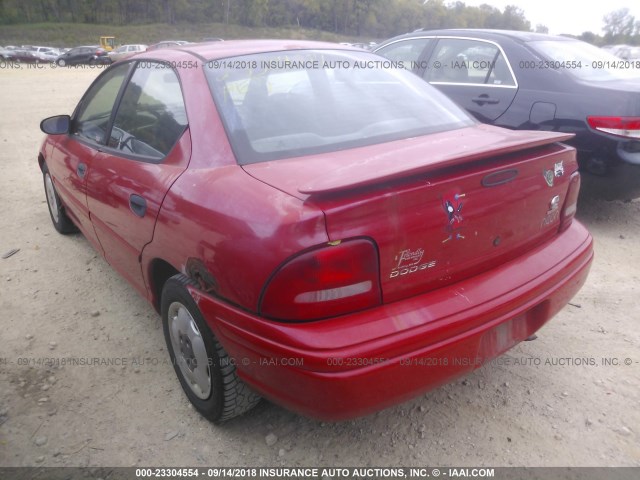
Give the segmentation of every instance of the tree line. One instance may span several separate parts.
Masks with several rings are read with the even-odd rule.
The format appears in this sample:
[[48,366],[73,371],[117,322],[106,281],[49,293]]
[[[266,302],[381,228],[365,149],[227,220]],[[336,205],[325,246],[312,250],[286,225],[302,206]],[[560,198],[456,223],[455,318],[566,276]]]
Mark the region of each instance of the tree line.
[[[428,0],[0,0],[0,24],[16,24],[50,22],[127,25],[158,23],[174,24],[181,23],[218,23],[235,24],[250,27],[301,27],[321,30],[343,35],[384,38],[418,29],[451,28],[486,28],[534,31],[545,33],[549,30],[543,25],[532,26],[522,10],[511,5],[502,10],[489,5],[468,6],[462,1]],[[579,38],[599,45],[617,43],[640,44],[640,23],[625,8],[606,15],[603,19],[604,36],[585,31]]]
[[155,23],[229,23],[252,27],[276,27],[295,26],[323,30],[340,34],[381,38],[422,28],[461,27],[494,28],[520,30],[528,30],[532,27],[521,10],[513,6],[506,7],[503,11],[487,5],[476,7],[467,6],[461,1],[446,4],[444,0],[332,0],[0,0],[0,23],[11,24],[54,22],[125,25]]

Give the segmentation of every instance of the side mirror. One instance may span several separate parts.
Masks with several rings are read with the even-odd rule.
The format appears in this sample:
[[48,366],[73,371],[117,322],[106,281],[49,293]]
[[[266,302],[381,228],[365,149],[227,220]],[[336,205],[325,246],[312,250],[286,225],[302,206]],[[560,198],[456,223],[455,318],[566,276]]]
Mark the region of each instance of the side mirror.
[[52,135],[58,135],[65,134],[69,133],[70,125],[71,120],[69,115],[59,115],[44,119],[40,124],[40,128],[44,133]]

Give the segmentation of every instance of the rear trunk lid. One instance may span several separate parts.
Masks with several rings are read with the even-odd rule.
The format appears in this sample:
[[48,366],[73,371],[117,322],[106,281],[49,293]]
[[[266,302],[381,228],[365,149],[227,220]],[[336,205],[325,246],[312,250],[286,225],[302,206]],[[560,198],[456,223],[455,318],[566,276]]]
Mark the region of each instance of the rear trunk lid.
[[371,237],[378,246],[383,299],[386,303],[447,285],[478,274],[517,257],[557,234],[562,206],[567,192],[570,176],[577,168],[574,149],[557,142],[569,139],[571,135],[546,132],[511,131],[484,125],[421,137],[327,154],[248,165],[243,167],[247,173],[268,184],[321,208],[325,214],[328,236],[333,241],[356,237]]

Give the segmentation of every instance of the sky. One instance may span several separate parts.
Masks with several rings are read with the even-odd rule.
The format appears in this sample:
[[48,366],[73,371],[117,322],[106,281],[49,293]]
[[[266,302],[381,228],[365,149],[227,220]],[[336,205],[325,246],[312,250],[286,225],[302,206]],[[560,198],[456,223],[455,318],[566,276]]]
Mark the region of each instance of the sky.
[[489,4],[503,11],[506,5],[515,5],[523,10],[526,18],[530,21],[533,29],[539,24],[546,25],[549,29],[549,34],[560,34],[565,33],[577,35],[587,31],[602,35],[603,17],[610,12],[627,7],[636,20],[640,20],[640,6],[638,0],[596,0],[592,1],[586,0],[460,0],[468,6],[478,6],[482,4]]

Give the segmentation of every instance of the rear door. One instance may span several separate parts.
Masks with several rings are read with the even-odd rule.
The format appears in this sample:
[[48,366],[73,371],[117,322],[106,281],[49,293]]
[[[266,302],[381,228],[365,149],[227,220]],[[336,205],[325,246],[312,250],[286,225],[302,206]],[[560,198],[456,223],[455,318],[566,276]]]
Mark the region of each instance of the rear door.
[[152,240],[155,222],[166,192],[187,166],[190,158],[190,137],[187,127],[187,118],[180,83],[176,72],[167,65],[157,62],[145,61],[138,64],[125,88],[113,119],[107,144],[95,158],[87,180],[87,201],[92,221],[108,262],[143,293],[145,288],[139,261],[140,254],[145,245]]
[[423,78],[446,94],[482,122],[491,123],[503,114],[513,101],[518,89],[518,85],[512,69],[502,49],[498,44],[485,40],[465,38],[445,38],[438,39],[428,62],[429,67],[424,70]]

